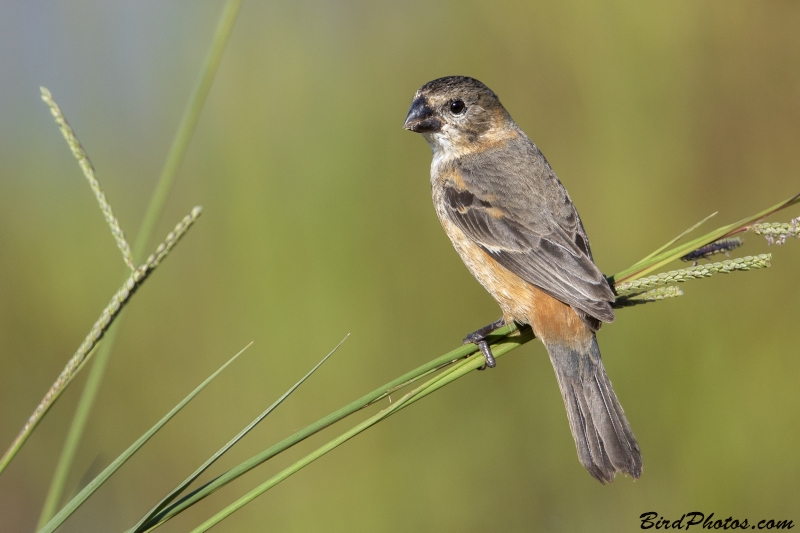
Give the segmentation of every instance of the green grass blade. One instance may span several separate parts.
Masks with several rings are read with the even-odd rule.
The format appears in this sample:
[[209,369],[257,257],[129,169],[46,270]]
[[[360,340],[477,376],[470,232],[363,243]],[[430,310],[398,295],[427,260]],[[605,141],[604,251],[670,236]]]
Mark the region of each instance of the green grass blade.
[[36,529],[41,529],[55,514],[62,499],[64,489],[73,460],[78,448],[79,442],[91,411],[91,406],[99,388],[101,380],[91,378],[93,374],[102,376],[109,358],[102,358],[103,348],[112,342],[119,326],[119,322],[124,314],[123,309],[109,328],[104,337],[103,342],[99,344],[89,376],[82,392],[72,421],[63,445],[42,509]]
[[[388,396],[397,390],[459,360],[474,354],[478,350],[475,344],[467,344],[445,354],[391,381],[310,425],[240,464],[190,493],[166,508],[149,523],[144,531],[150,531],[222,487],[276,455],[350,415]],[[516,330],[516,327],[507,325],[493,332],[487,339],[492,343],[505,341],[508,334]],[[525,342],[530,339],[522,335],[513,337],[514,341]]]
[[141,260],[170,191],[185,154],[217,72],[223,54],[232,31],[242,0],[228,0],[224,7],[215,31],[211,46],[205,60],[201,75],[196,84],[181,118],[177,131],[141,226],[133,248],[134,259]]
[[[483,356],[478,352],[408,393],[388,407],[352,428],[301,459],[252,490],[229,505],[192,531],[191,533],[203,533],[257,497],[298,471],[375,424],[448,384],[466,375],[484,364]],[[527,328],[520,336],[508,338],[503,342],[493,345],[492,350],[495,357],[501,356],[533,338],[531,331]]]
[[646,261],[642,261],[610,277],[609,280],[614,284],[635,279],[646,275],[694,250],[711,242],[737,234],[747,230],[747,228],[774,213],[791,206],[800,203],[800,193],[792,197],[752,216],[743,219],[735,223],[722,227],[703,236],[654,256]]
[[[186,151],[217,70],[220,60],[225,49],[241,4],[241,0],[229,0],[225,6],[217,28],[199,80],[190,97],[154,192],[145,214],[133,247],[133,256],[135,261],[142,261],[155,227]],[[63,493],[63,483],[72,463],[100,385],[121,324],[121,316],[116,323],[111,326],[105,336],[105,341],[98,349],[69,430],[40,519],[39,524],[46,522],[53,514]]]
[[176,499],[181,493],[216,461],[276,408],[287,398],[336,352],[349,336],[348,334],[320,361],[304,376],[262,413],[212,456],[200,467],[165,497],[146,515],[134,526],[133,531],[137,532],[143,529],[143,525],[149,522],[162,510]]
[[180,402],[159,421],[137,440],[105,469],[48,522],[40,529],[37,533],[51,533],[57,528],[81,505],[115,472],[132,456],[158,431],[215,378],[247,349],[251,346],[251,342],[235,355],[204,381]]
[[674,244],[682,238],[696,229],[707,221],[719,213],[715,212],[695,224],[667,243],[644,258],[633,265],[634,267],[644,263],[648,260],[662,252]]

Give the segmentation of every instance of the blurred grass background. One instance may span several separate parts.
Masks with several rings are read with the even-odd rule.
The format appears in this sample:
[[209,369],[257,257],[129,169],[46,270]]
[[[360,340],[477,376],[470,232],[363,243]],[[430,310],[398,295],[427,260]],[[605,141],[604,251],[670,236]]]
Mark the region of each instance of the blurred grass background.
[[[453,73],[475,76],[496,91],[511,114],[548,157],[581,212],[599,267],[609,274],[626,267],[711,212],[720,210],[710,229],[765,208],[799,191],[800,139],[800,5],[794,2],[684,1],[669,2],[301,2],[245,3],[152,247],[195,204],[204,206],[204,217],[132,301],[68,486],[77,489],[85,473],[103,467],[215,368],[252,339],[256,344],[127,465],[64,526],[63,532],[127,529],[164,494],[311,367],[349,331],[353,335],[328,364],[221,462],[229,467],[376,386],[456,346],[464,335],[498,317],[496,305],[464,268],[436,220],[429,193],[430,152],[422,139],[401,129],[413,92],[428,80]],[[601,487],[579,465],[554,377],[543,347],[536,341],[500,361],[498,369],[469,376],[336,450],[219,525],[222,531],[619,531],[639,528],[638,515],[651,510],[673,519],[690,510],[748,519],[791,518],[798,522],[800,411],[796,330],[798,243],[773,250],[773,269],[688,283],[685,297],[618,313],[618,321],[599,334],[606,366],[644,452],[642,480]],[[91,157],[109,200],[132,241],[222,9],[221,1],[107,3],[88,0],[66,4],[0,3],[0,446],[6,448],[119,285],[123,263],[84,179],[39,96],[39,84],[50,88]],[[0,531],[30,531],[35,524],[85,374],[67,391],[0,480]],[[166,525],[164,531],[184,531],[316,445],[334,436],[329,431],[252,473]],[[764,239],[750,235],[741,255],[765,252]]]

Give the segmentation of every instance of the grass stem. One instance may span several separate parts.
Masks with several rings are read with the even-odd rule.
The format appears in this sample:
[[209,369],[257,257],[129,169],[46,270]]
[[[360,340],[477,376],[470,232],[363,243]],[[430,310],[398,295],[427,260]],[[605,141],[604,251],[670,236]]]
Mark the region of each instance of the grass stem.
[[[136,261],[141,259],[151,238],[189,144],[217,71],[223,53],[225,49],[242,0],[229,0],[224,8],[216,29],[210,50],[207,55],[201,75],[188,101],[166,160],[133,247],[133,257]],[[52,517],[62,496],[64,483],[70,468],[101,382],[120,327],[118,322],[110,330],[105,342],[100,346],[73,418],[39,522],[40,527]],[[4,466],[0,462],[0,473]]]

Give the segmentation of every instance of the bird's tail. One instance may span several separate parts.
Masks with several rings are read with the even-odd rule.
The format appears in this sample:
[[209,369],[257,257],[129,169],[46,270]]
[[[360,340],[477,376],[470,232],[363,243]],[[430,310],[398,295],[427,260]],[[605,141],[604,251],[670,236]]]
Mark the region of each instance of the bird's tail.
[[591,341],[580,348],[552,342],[546,344],[564,401],[571,431],[575,441],[580,461],[593,477],[603,483],[612,482],[616,472],[627,474],[635,479],[640,477],[642,470],[642,459],[638,444],[603,366],[596,338],[592,335]]

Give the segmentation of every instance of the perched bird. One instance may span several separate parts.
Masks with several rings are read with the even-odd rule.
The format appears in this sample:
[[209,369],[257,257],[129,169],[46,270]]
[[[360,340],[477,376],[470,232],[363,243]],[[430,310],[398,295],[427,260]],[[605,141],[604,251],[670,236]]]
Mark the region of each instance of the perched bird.
[[459,75],[431,80],[416,92],[404,125],[405,129],[422,134],[432,148],[431,184],[434,205],[442,226],[470,272],[498,302],[504,317],[466,337],[465,342],[476,342],[486,358],[486,366],[493,367],[495,362],[485,338],[493,330],[511,321],[530,326],[547,349],[562,394],[580,462],[600,483],[611,482],[617,471],[638,478],[643,470],[640,449],[605,371],[595,335],[602,323],[615,320],[611,304],[616,298],[608,282],[593,261],[588,238],[569,195],[538,148],[514,122],[493,91],[477,80]]

